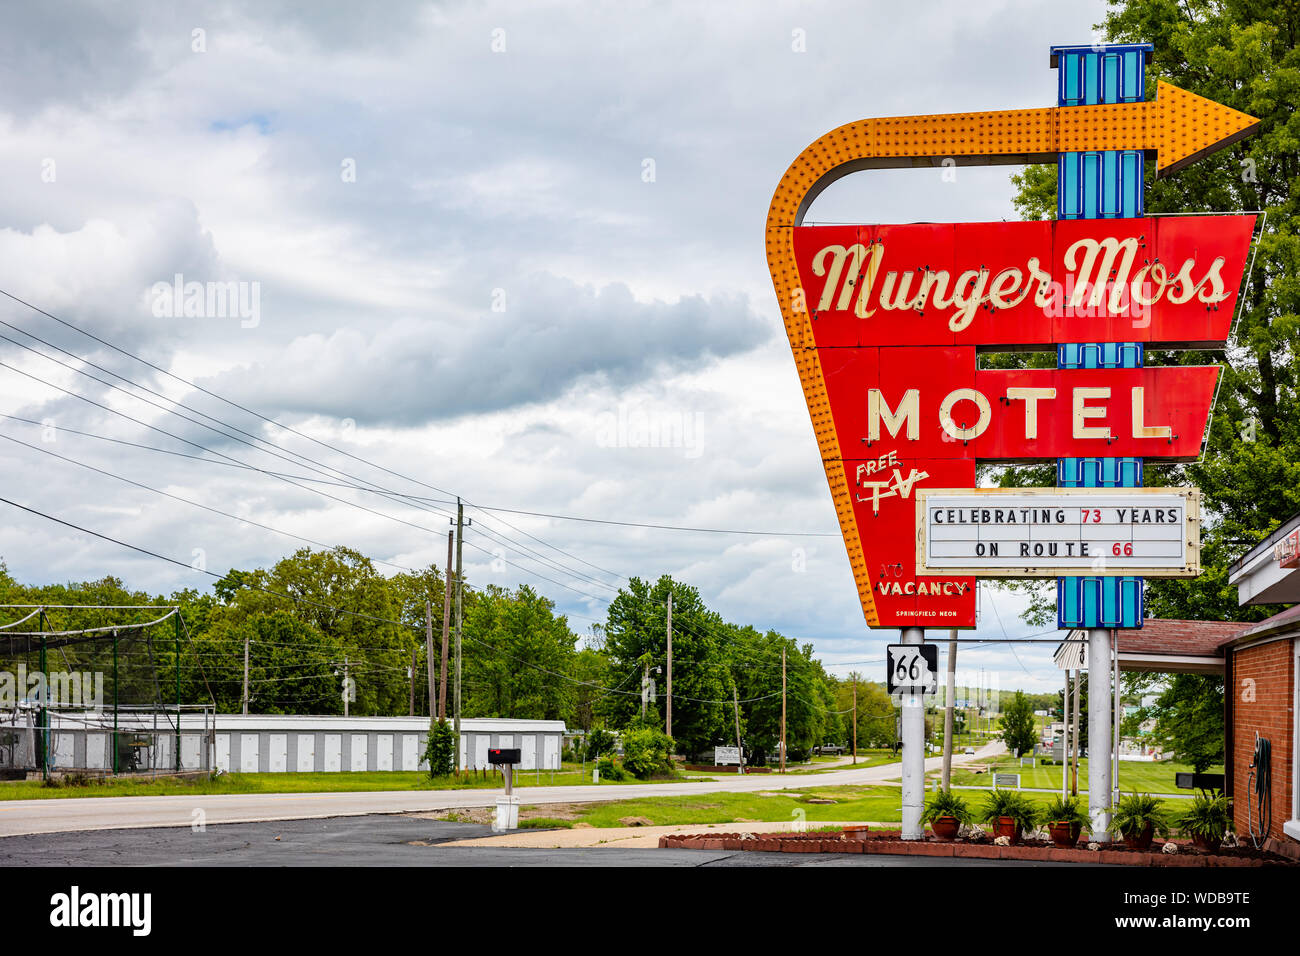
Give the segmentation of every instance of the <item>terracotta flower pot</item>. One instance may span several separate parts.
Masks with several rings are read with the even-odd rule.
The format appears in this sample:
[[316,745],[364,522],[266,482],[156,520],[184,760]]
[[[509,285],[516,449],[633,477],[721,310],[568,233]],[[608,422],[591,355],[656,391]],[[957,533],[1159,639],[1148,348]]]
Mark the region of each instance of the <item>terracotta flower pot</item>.
[[1021,828],[1014,818],[1006,816],[996,818],[997,819],[993,826],[995,837],[1008,837],[1012,845],[1021,843]]
[[943,842],[952,842],[957,838],[960,828],[960,823],[956,818],[949,816],[935,818],[931,823],[931,827],[936,840]]
[[1193,835],[1193,844],[1198,848],[1208,853],[1218,853],[1221,847],[1222,841],[1222,837],[1209,837],[1198,835]]
[[858,842],[866,842],[868,839],[869,827],[865,825],[856,825],[852,826],[847,826],[843,828],[844,835],[846,840]]
[[1077,845],[1082,829],[1080,824],[1058,821],[1049,824],[1049,831],[1054,846],[1058,848],[1072,848]]
[[1143,830],[1139,833],[1133,834],[1123,834],[1125,843],[1129,849],[1142,850],[1148,849],[1152,844],[1154,832],[1153,824],[1147,823]]

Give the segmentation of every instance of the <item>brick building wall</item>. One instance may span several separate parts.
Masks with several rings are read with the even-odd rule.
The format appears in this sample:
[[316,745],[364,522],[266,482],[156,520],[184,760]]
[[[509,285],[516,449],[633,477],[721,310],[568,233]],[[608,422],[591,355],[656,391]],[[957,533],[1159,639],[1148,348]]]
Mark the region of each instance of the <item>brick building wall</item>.
[[1256,733],[1271,741],[1272,819],[1269,835],[1284,841],[1283,824],[1290,817],[1291,803],[1293,730],[1295,690],[1292,640],[1280,640],[1258,645],[1248,645],[1235,649],[1231,669],[1233,686],[1227,690],[1234,695],[1232,705],[1232,781],[1235,833],[1246,835],[1248,809],[1258,829],[1258,813],[1254,805],[1254,786],[1249,777]]

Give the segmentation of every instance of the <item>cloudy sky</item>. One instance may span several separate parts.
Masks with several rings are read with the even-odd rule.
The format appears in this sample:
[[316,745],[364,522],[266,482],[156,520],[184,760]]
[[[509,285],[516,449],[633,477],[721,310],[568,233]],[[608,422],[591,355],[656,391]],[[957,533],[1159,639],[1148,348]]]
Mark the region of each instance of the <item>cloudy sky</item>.
[[[465,554],[471,583],[536,584],[585,632],[626,575],[672,574],[694,585],[724,617],[808,639],[834,671],[883,676],[883,647],[897,632],[866,630],[764,260],[762,237],[768,199],[787,164],[817,135],[860,117],[1053,105],[1049,45],[1091,41],[1102,2],[732,2],[259,3],[46,3],[8,9],[0,37],[0,289],[153,363],[153,369],[7,298],[0,301],[0,464],[4,498],[211,571],[267,564],[309,541],[355,546],[391,571],[445,560],[448,495],[486,506],[626,521],[765,532],[736,536],[643,529],[472,510]],[[947,183],[936,169],[875,172],[843,179],[816,201],[809,219],[886,222],[1014,219],[1008,168],[962,169]],[[5,506],[0,554],[19,580],[37,583],[115,575],[152,592],[209,585],[211,579]],[[960,667],[996,672],[1002,686],[1056,687],[1050,644],[964,650]],[[1031,633],[1012,594],[984,593],[979,637]],[[235,291],[228,308],[187,315],[170,290],[176,281]],[[376,488],[435,499],[419,507],[338,486],[361,478]],[[295,428],[295,435],[180,383],[161,369]],[[195,408],[184,421],[113,373]],[[242,523],[116,479],[112,474],[249,520]],[[286,450],[240,444],[231,425]],[[309,440],[313,438],[414,480],[398,477]]]

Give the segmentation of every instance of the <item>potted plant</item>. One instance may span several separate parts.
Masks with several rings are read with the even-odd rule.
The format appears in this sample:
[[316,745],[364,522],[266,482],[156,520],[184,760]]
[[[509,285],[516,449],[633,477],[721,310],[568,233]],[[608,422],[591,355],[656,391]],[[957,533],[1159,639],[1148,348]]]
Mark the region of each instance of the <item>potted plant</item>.
[[1169,830],[1166,814],[1162,807],[1163,801],[1146,794],[1136,793],[1122,796],[1110,810],[1112,817],[1112,825],[1123,837],[1127,846],[1131,849],[1145,850],[1150,847],[1155,832],[1167,837]]
[[930,824],[935,837],[940,841],[949,842],[955,840],[962,825],[971,823],[972,813],[964,799],[948,790],[940,790],[933,793],[927,802],[922,815],[922,822]]
[[1194,845],[1210,853],[1217,853],[1230,824],[1229,806],[1226,797],[1220,794],[1210,795],[1203,794],[1192,799],[1187,809],[1176,816],[1175,822],[1181,832],[1192,837]]
[[1032,829],[1038,816],[1037,808],[1024,794],[1014,791],[995,789],[990,792],[981,811],[981,821],[992,825],[996,837],[1007,836],[1012,844],[1020,843],[1022,829]]
[[1057,795],[1041,812],[1041,819],[1046,822],[1054,845],[1059,848],[1071,848],[1076,846],[1083,828],[1090,823],[1086,812],[1080,806],[1078,797],[1063,798]]

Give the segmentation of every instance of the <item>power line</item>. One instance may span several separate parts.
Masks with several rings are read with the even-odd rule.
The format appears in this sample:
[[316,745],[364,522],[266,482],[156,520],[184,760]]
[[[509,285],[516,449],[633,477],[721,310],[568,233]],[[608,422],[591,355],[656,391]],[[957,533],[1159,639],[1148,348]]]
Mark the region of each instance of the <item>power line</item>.
[[[202,568],[196,568],[180,560],[90,529],[1,496],[0,502],[34,515],[75,530],[163,561],[220,579],[227,576]],[[368,614],[358,612],[279,592],[240,580],[240,586],[297,603],[318,607],[370,621],[392,625],[409,630],[415,626]],[[465,635],[470,641],[483,645],[497,654],[538,671],[574,684],[590,686],[613,693],[623,693],[638,697],[640,692],[630,691],[623,692],[590,682],[576,679],[506,653],[488,643],[470,635]],[[678,699],[699,703],[718,704],[732,703],[732,700],[709,700],[680,695],[673,695]],[[771,694],[747,699],[743,702],[762,700],[778,695]],[[120,629],[134,628],[139,625],[124,625]]]
[[[0,432],[0,438],[117,480],[133,486],[220,516],[244,523],[318,547],[331,550],[334,546],[262,523],[254,519],[224,511],[133,480],[122,475],[102,469],[85,462],[70,458],[48,449],[39,447]],[[376,558],[375,562],[416,574],[415,569]]]
[[[21,305],[182,384],[276,427],[363,464],[450,497],[456,497],[453,493],[424,481],[408,476],[321,440],[225,397],[108,341],[1,288],[0,294]],[[636,522],[576,516],[479,505],[466,501],[474,507],[483,510],[619,526],[700,533],[754,535],[776,537],[841,537],[837,532],[761,531],[756,530],[681,526],[647,522]],[[195,413],[231,428],[266,444],[270,443],[229,423],[169,398],[132,380],[95,364],[80,356],[75,356],[78,360]],[[18,332],[70,356],[75,354],[8,323],[1,323]],[[299,453],[274,445],[278,449],[315,463]],[[329,465],[320,465],[340,474],[347,474]],[[13,342],[21,347],[42,355],[29,347]],[[364,480],[346,475],[356,481]]]

